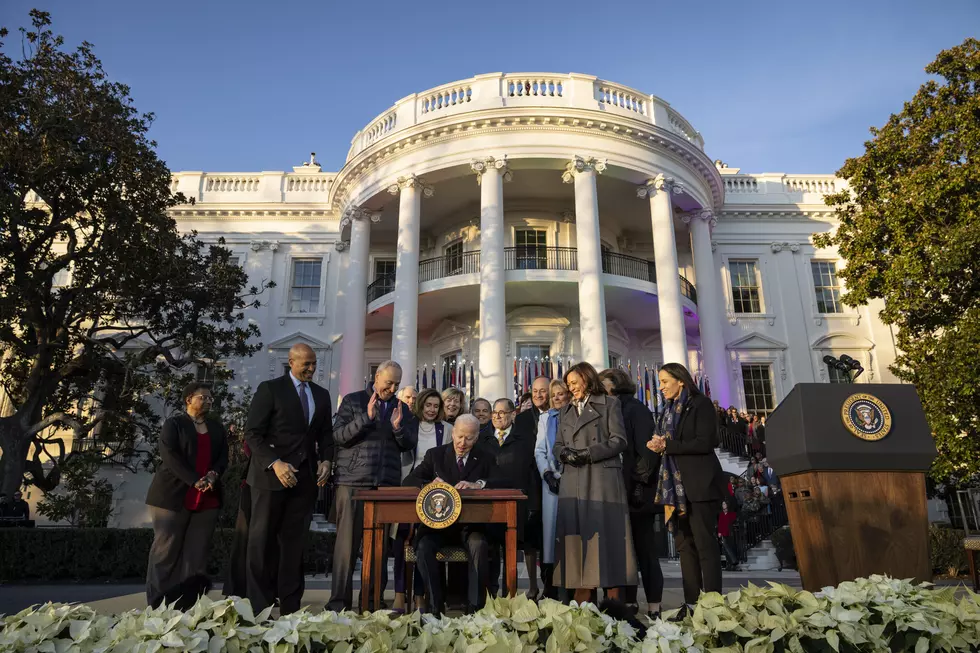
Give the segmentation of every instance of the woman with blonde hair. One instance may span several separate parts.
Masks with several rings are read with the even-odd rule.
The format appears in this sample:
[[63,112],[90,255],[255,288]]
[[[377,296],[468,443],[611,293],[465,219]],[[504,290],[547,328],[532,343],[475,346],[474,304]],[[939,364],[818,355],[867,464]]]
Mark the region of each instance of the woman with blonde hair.
[[567,387],[563,381],[556,379],[550,382],[549,387],[550,409],[542,412],[539,418],[534,454],[537,468],[542,478],[542,526],[541,573],[544,584],[544,597],[556,599],[557,595],[552,578],[555,559],[555,536],[558,506],[558,496],[561,474],[561,466],[554,454],[554,447],[557,436],[560,410],[569,402],[570,394]]
[[465,399],[463,391],[455,387],[450,387],[443,390],[442,395],[444,406],[444,420],[450,424],[454,424],[456,419],[463,411],[463,406]]

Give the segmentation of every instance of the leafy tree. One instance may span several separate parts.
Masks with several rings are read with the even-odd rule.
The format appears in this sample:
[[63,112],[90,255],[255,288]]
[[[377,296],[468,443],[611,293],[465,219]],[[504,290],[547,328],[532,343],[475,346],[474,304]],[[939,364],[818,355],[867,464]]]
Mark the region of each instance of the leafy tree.
[[10,494],[26,480],[46,492],[57,486],[78,447],[67,455],[61,433],[70,428],[76,441],[87,437],[96,444],[87,448],[118,463],[136,466],[145,447],[139,442],[156,434],[162,407],[179,405],[179,384],[199,363],[252,355],[260,346],[257,327],[244,319],[244,312],[270,283],[248,288],[245,272],[231,262],[229,249],[201,242],[195,234],[181,235],[167,210],[188,200],[171,192],[171,175],[146,135],[153,116],[136,112],[126,86],[109,80],[90,43],[65,52],[62,38],[51,34],[49,14],[34,9],[31,29],[21,29],[22,54],[16,61],[5,52],[7,31],[0,31],[0,371],[0,383],[8,405],[0,415],[0,490]]
[[91,453],[73,456],[62,465],[63,482],[59,491],[46,493],[37,506],[37,512],[53,521],[65,522],[74,527],[106,527],[113,512],[112,500],[114,488],[108,480],[95,478],[101,466],[101,458]]
[[980,267],[980,72],[980,41],[972,39],[941,53],[925,70],[938,78],[925,83],[910,101],[881,128],[873,128],[864,155],[848,160],[838,174],[849,181],[850,191],[826,197],[827,204],[834,206],[840,223],[835,233],[816,237],[818,246],[836,246],[847,262],[841,274],[847,286],[844,302],[855,307],[876,298],[884,299],[883,321],[898,328],[897,344],[901,352],[892,369],[900,379],[916,384],[939,451],[932,475],[937,482],[955,484],[975,480],[980,470]]

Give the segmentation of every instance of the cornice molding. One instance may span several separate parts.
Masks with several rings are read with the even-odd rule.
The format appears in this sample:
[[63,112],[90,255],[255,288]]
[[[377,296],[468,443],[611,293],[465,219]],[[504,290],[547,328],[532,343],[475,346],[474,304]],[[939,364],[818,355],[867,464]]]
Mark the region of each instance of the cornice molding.
[[724,200],[724,183],[713,162],[693,144],[670,131],[622,116],[607,115],[600,118],[583,109],[560,111],[551,109],[547,115],[523,113],[518,115],[474,117],[471,113],[464,119],[458,116],[447,118],[445,123],[436,122],[426,123],[425,128],[413,133],[411,129],[394,140],[370,146],[350,160],[338,174],[332,189],[332,202],[334,206],[349,200],[348,195],[355,182],[377,165],[393,157],[473,135],[477,132],[492,134],[529,131],[546,131],[568,133],[602,132],[606,137],[640,146],[671,158],[694,174],[705,180],[710,189],[714,206],[720,206]]
[[202,220],[226,220],[257,221],[273,219],[283,219],[298,218],[307,221],[325,221],[338,220],[336,213],[326,208],[320,210],[284,208],[283,204],[271,204],[269,209],[255,210],[204,208],[181,208],[169,209],[168,214],[177,221]]

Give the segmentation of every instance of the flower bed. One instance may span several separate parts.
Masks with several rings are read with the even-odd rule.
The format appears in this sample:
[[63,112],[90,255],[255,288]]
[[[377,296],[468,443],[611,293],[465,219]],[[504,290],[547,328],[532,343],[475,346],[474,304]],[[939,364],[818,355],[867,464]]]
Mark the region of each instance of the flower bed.
[[692,651],[800,652],[807,651],[977,651],[980,644],[980,608],[975,594],[965,590],[958,600],[956,588],[937,589],[878,576],[847,583],[815,594],[775,584],[768,588],[749,587],[729,594],[704,594],[692,615],[680,623],[655,621],[642,641],[632,626],[602,614],[592,604],[566,606],[548,599],[537,604],[523,597],[493,600],[479,614],[438,620],[416,614],[391,617],[388,612],[364,613],[302,612],[272,620],[268,610],[254,616],[248,601],[237,599],[214,601],[204,598],[186,613],[168,609],[130,611],[116,616],[97,615],[90,607],[50,604],[6,617],[0,637],[0,651],[37,651],[56,653],[71,651],[206,651],[210,653],[256,651],[283,653],[300,650],[354,653],[389,651],[474,653],[594,651],[629,651],[649,653]]

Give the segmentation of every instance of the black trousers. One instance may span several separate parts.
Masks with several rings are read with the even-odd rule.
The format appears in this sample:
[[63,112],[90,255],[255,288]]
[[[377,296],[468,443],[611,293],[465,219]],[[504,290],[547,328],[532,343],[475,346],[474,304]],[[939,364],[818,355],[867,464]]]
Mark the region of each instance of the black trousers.
[[[239,507],[234,528],[234,533],[227,572],[222,591],[224,596],[232,596],[245,597],[247,593],[247,559],[248,533],[251,516],[251,487],[244,485],[240,488]],[[270,548],[268,552],[270,560],[267,567],[273,575],[277,575],[278,569],[278,540],[270,537],[269,544]],[[273,580],[272,585],[277,588],[277,583]]]
[[686,517],[678,518],[674,534],[676,545],[680,560],[685,603],[692,604],[696,603],[702,590],[706,592],[722,592],[722,582],[721,555],[717,535],[717,517],[720,510],[720,500],[707,502],[689,502]]
[[[637,567],[648,603],[658,603],[662,601],[664,586],[664,579],[657,552],[655,524],[656,520],[656,514],[630,512],[630,519],[634,549],[637,560]],[[637,603],[637,586],[628,586],[625,590],[625,603]]]
[[441,615],[444,607],[444,596],[440,566],[436,559],[437,552],[444,546],[463,546],[467,551],[469,558],[467,565],[468,573],[468,609],[481,609],[485,602],[489,577],[489,546],[487,538],[482,532],[449,528],[449,532],[428,530],[419,535],[416,544],[417,565],[422,577],[428,599],[428,610],[434,614]]
[[[311,470],[305,466],[299,470],[296,487],[272,491],[251,487],[251,512],[248,528],[246,571],[246,587],[247,597],[256,613],[273,604],[279,596],[281,614],[288,614],[299,610],[305,586],[303,568],[303,555],[309,531],[317,490]],[[271,554],[278,546],[278,556]]]
[[[353,493],[361,488],[338,484],[335,488],[335,504],[337,529],[333,559],[331,582],[331,596],[327,606],[328,610],[337,611],[353,609],[353,580],[354,568],[361,549],[363,534],[363,501],[353,500]],[[383,551],[373,553],[382,557],[381,578],[374,582],[380,581],[382,597],[387,583],[387,560],[389,545],[389,537],[383,537]],[[370,592],[371,588],[361,587],[361,592]],[[381,606],[371,606],[379,610]]]

